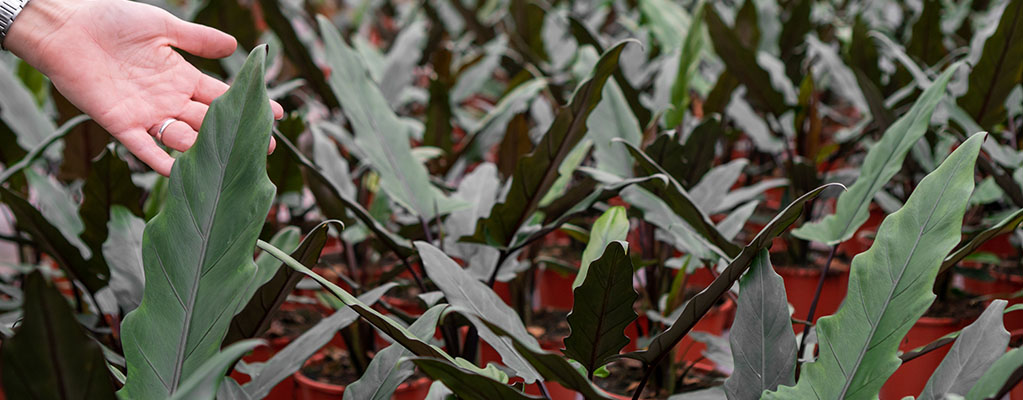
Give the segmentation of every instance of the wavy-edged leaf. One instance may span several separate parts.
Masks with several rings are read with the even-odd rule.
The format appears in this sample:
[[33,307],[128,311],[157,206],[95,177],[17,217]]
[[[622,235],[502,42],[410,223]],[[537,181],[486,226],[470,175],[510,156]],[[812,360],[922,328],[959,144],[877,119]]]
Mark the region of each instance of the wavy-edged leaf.
[[752,262],[749,272],[741,279],[735,319],[729,334],[729,341],[732,354],[734,369],[730,377],[725,382],[724,387],[729,399],[737,400],[758,399],[765,390],[774,390],[780,385],[793,385],[797,348],[796,340],[792,327],[783,279],[774,271],[768,250],[764,249],[759,252]]
[[92,165],[82,190],[84,199],[78,210],[84,229],[80,238],[88,245],[94,255],[102,254],[102,247],[108,236],[107,224],[112,218],[111,208],[115,205],[122,206],[136,216],[142,216],[141,201],[143,192],[131,180],[131,172],[127,164],[108,147]]
[[595,221],[590,231],[589,239],[581,257],[579,271],[573,284],[573,290],[583,284],[586,278],[590,264],[600,257],[604,253],[607,246],[614,242],[626,240],[629,229],[629,223],[626,209],[620,205],[610,208]]
[[479,221],[475,233],[463,240],[503,247],[511,246],[519,229],[536,210],[542,199],[559,175],[557,171],[562,162],[586,133],[586,120],[601,98],[603,88],[611,74],[618,66],[618,57],[629,41],[623,41],[604,53],[591,72],[590,77],[577,88],[569,105],[560,108],[553,123],[533,152],[521,159],[516,168],[512,178],[511,188],[504,202],[495,205],[486,219]]
[[0,353],[0,363],[3,369],[3,390],[9,399],[115,399],[114,388],[99,344],[90,338],[78,322],[67,301],[53,285],[47,282],[41,272],[33,271],[24,281],[24,316],[13,337],[5,338]]
[[[258,271],[250,287],[252,292],[242,296],[250,300],[234,317],[223,343],[228,344],[247,338],[259,337],[269,329],[272,315],[284,302],[300,280],[302,275],[290,268],[281,268],[282,263],[270,254],[263,253],[257,259]],[[272,238],[270,243],[283,251],[291,251],[291,256],[310,268],[316,264],[327,239],[330,223],[324,221],[310,232],[299,243],[299,230],[295,228],[287,228],[279,232]]]
[[[641,104],[639,92],[625,76],[621,69],[617,69],[613,74],[615,81],[621,90],[632,111],[632,113],[638,120],[640,126],[647,126],[651,117],[651,112]],[[568,18],[571,32],[580,46],[585,45],[592,46],[599,53],[603,53],[605,48],[590,29],[576,17],[569,15]]]
[[0,186],[0,198],[10,209],[17,220],[17,226],[32,237],[38,247],[53,258],[57,264],[69,277],[82,283],[90,292],[95,293],[106,285],[109,273],[105,264],[86,260],[78,248],[43,216],[40,212],[26,200],[6,187]]
[[671,88],[671,108],[665,112],[665,125],[670,128],[679,126],[682,122],[690,102],[689,92],[690,88],[690,82],[695,74],[704,41],[703,36],[703,15],[706,4],[701,2],[697,5],[688,29],[679,54],[677,74]]
[[986,400],[994,398],[998,394],[1003,391],[1007,382],[1014,374],[1018,374],[1023,367],[1023,348],[1015,348],[1002,355],[983,375],[965,396],[965,400]]
[[[302,366],[306,360],[330,341],[340,329],[348,326],[358,318],[359,314],[351,308],[344,308],[336,311],[319,322],[296,338],[283,349],[275,354],[264,364],[258,367],[250,365],[253,370],[250,374],[251,381],[240,388],[251,398],[256,399],[264,399],[278,383],[290,376]],[[373,304],[388,291],[398,285],[392,282],[367,291],[357,300],[363,304]]]
[[489,344],[501,355],[503,363],[512,369],[529,384],[541,378],[538,374],[522,356],[515,351],[509,340],[497,335],[480,321],[485,318],[506,331],[511,333],[519,340],[539,347],[538,342],[526,329],[516,312],[503,301],[490,287],[476,279],[454,261],[434,246],[424,242],[415,242],[416,247],[419,252],[425,272],[444,294],[448,302],[453,306],[467,310],[466,316],[477,329],[480,337]]
[[362,161],[369,163],[380,176],[382,189],[389,194],[391,198],[416,215],[429,220],[439,213],[443,214],[459,206],[431,184],[426,167],[412,156],[407,126],[400,121],[385,99],[380,89],[371,78],[359,54],[347,45],[331,21],[322,15],[317,17],[326,48],[326,58],[333,71],[327,81],[341,103],[343,111],[352,123],[356,143],[364,152],[367,158]]
[[903,160],[914,145],[927,131],[933,111],[945,94],[946,86],[960,64],[951,66],[923,92],[909,111],[889,127],[879,142],[872,147],[865,158],[856,182],[845,192],[840,195],[837,201],[835,214],[831,214],[818,221],[808,223],[791,232],[796,237],[832,245],[849,239],[867,219],[869,206],[875,194],[897,173],[902,169]]
[[1010,335],[1003,325],[1003,315],[1007,302],[1003,300],[994,300],[978,319],[962,330],[949,352],[931,376],[917,400],[943,400],[946,394],[966,395],[983,374],[1003,353],[1009,343]]
[[884,219],[871,248],[853,258],[846,299],[834,315],[823,317],[817,323],[816,330],[819,340],[820,355],[816,362],[806,364],[797,384],[768,393],[765,398],[778,399],[875,399],[881,387],[901,363],[896,354],[900,342],[916,320],[924,314],[935,298],[932,289],[941,262],[958,242],[966,205],[974,186],[974,168],[976,159],[986,134],[977,134],[965,142],[934,171],[922,180],[901,209]]
[[773,86],[770,74],[758,64],[756,54],[754,50],[745,46],[736,31],[728,27],[712,6],[704,9],[704,19],[715,51],[723,60],[730,73],[738,79],[743,85],[747,86],[750,99],[755,102],[757,108],[770,112],[777,116],[784,114],[788,108],[784,95]]
[[995,125],[1003,121],[1006,113],[1005,101],[1011,91],[1023,78],[1023,0],[1011,0],[1003,11],[998,27],[993,35],[985,41],[982,55],[968,77],[969,84],[967,92],[958,99],[958,104],[964,109],[985,129],[993,129]]
[[506,400],[525,400],[542,398],[527,395],[510,386],[483,375],[463,368],[449,361],[433,358],[412,358],[411,360],[425,374],[431,378],[441,382],[460,398],[471,399]]
[[940,271],[944,271],[952,267],[975,251],[987,241],[997,236],[1012,232],[1023,222],[1023,210],[1018,210],[996,224],[978,233],[967,242],[960,246],[947,257],[943,262]]
[[647,350],[629,353],[625,356],[643,361],[649,365],[654,365],[668,355],[671,351],[703,316],[710,310],[720,297],[724,295],[749,267],[759,251],[770,245],[773,239],[780,235],[801,216],[807,201],[816,198],[823,190],[833,187],[843,187],[839,184],[833,183],[824,185],[796,199],[770,221],[734,259],[710,285],[690,300],[670,327],[653,339]]
[[515,349],[534,366],[546,381],[554,381],[567,388],[577,391],[587,399],[610,399],[604,395],[584,376],[567,360],[561,355],[547,352],[519,341],[496,325],[484,320],[487,325],[497,334],[510,339]]
[[207,361],[218,353],[234,312],[247,300],[240,297],[256,273],[253,251],[276,191],[266,174],[266,149],[269,145],[273,117],[263,78],[266,47],[259,47],[252,52],[230,90],[212,103],[194,145],[176,160],[171,172],[168,195],[162,211],[147,224],[143,238],[143,253],[146,282],[142,303],[125,318],[122,328],[122,342],[128,366],[126,383],[119,393],[130,398],[168,398]]
[[178,389],[168,400],[179,400],[214,399],[222,382],[227,379],[226,374],[232,365],[244,355],[256,347],[266,344],[263,340],[251,339],[232,344],[200,365],[196,372],[181,384]]
[[142,241],[145,221],[120,205],[114,205],[110,211],[110,218],[107,229],[109,233],[101,249],[104,258],[110,270],[109,288],[113,291],[119,305],[124,313],[134,310],[142,300],[145,279],[143,267],[142,248]]
[[287,254],[263,241],[257,241],[257,246],[282,261],[289,267],[311,278],[333,294],[343,303],[383,333],[414,353],[418,356],[425,356],[453,361],[449,355],[437,347],[418,339],[406,328],[367,305],[359,298],[355,297],[337,285],[317,274]]
[[618,141],[627,147],[630,153],[637,161],[641,169],[649,175],[662,174],[668,177],[668,183],[664,185],[654,181],[642,182],[642,187],[657,195],[697,233],[719,249],[729,258],[734,257],[740,252],[741,248],[724,237],[716,228],[707,215],[701,210],[697,206],[690,195],[683,186],[645,153],[641,150],[626,142]]
[[[392,395],[399,385],[414,373],[414,364],[409,362],[401,362],[404,358],[411,357],[412,353],[405,349],[399,344],[392,344],[375,355],[363,374],[358,380],[346,386],[343,396],[345,400],[386,400],[391,399]],[[409,331],[422,340],[430,340],[436,332],[438,321],[448,305],[438,305],[431,308],[424,313],[409,327]]]
[[[301,153],[297,147],[283,135],[275,134],[275,138],[292,156],[298,162],[304,166],[309,174],[309,179],[324,185],[335,198],[361,222],[377,236],[377,238],[400,257],[408,257],[414,253],[407,240],[390,231],[378,221],[340,186],[333,184],[333,180],[326,175],[318,166]],[[327,215],[333,218],[341,218],[345,215]],[[340,214],[344,214],[341,210],[336,212]]]
[[630,342],[623,332],[638,316],[633,309],[633,304],[638,296],[633,287],[633,265],[628,253],[628,243],[616,240],[607,244],[602,255],[589,265],[589,272],[582,284],[573,289],[574,305],[567,318],[571,333],[564,341],[566,348],[565,355],[579,361],[592,379],[594,371],[608,363],[615,356]]

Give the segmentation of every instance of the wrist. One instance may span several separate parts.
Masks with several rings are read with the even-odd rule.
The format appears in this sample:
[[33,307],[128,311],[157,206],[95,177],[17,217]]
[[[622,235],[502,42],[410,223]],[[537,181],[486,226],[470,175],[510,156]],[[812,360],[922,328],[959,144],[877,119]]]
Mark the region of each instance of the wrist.
[[11,25],[4,41],[5,48],[35,67],[40,59],[40,52],[45,46],[45,42],[50,35],[65,24],[73,12],[75,0],[30,0]]

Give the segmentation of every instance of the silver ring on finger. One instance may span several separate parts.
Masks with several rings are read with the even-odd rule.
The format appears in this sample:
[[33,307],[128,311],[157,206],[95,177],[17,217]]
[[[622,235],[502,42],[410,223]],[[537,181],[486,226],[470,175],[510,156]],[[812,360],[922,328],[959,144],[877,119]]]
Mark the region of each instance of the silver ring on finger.
[[155,136],[156,140],[160,142],[162,142],[162,136],[165,131],[168,127],[170,125],[175,122],[179,122],[179,120],[173,118],[169,118],[162,123]]

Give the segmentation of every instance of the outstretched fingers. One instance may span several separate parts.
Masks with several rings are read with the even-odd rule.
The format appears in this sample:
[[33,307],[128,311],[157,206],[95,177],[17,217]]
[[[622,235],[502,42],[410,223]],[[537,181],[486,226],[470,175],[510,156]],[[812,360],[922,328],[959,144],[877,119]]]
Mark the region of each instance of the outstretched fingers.
[[237,47],[237,40],[230,35],[214,28],[182,20],[168,14],[169,37],[172,46],[197,56],[205,58],[216,59],[227,57],[234,53]]

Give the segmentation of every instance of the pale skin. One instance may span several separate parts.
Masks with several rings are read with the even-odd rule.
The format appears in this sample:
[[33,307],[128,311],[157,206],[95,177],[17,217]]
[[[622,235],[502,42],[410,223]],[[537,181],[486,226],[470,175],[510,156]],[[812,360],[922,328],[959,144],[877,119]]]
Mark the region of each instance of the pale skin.
[[[176,48],[200,57],[215,59],[226,57],[234,53],[238,43],[233,37],[216,29],[184,21],[159,8],[125,0],[31,0],[12,25],[4,42],[5,47],[50,78],[55,88],[71,102],[109,132],[139,159],[161,174],[169,176],[174,160],[154,139],[166,120],[177,120],[167,125],[159,139],[169,148],[183,152],[193,144],[210,103],[228,89],[228,85],[201,72],[185,60]],[[274,117],[280,119],[283,115],[282,106],[271,101]]]

